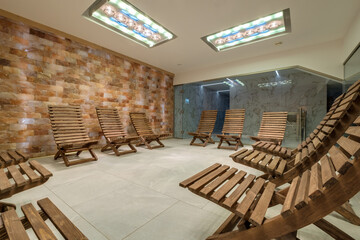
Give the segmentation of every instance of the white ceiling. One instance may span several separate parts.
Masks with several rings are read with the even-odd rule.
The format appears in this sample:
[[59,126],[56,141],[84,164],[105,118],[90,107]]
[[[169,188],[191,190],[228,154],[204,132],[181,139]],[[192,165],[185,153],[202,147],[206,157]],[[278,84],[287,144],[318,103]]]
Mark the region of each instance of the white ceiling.
[[[0,0],[0,8],[83,39],[165,70],[176,74],[244,59],[320,43],[343,38],[360,8],[360,0],[348,0],[344,1],[334,0],[150,0],[127,0],[178,36],[176,39],[150,49],[146,48],[83,18],[82,13],[96,0]],[[212,33],[282,10],[290,7],[292,33],[276,38],[263,41],[222,52],[215,52],[199,38]],[[274,43],[280,41],[284,44],[275,47]]]

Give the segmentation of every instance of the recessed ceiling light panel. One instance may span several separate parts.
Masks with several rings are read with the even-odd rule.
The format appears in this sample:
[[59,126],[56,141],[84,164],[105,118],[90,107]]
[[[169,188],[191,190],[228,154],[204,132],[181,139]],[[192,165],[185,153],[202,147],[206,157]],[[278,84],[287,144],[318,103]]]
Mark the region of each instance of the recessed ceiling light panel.
[[121,35],[142,45],[148,47],[153,47],[175,38],[176,36],[144,13],[128,2],[124,0],[97,0],[84,12],[83,16],[92,21]]
[[251,21],[236,26],[219,32],[208,35],[201,38],[204,41],[212,48],[216,51],[221,51],[251,43],[260,40],[281,35],[287,33],[291,32],[290,15],[290,9],[285,9],[285,10]]

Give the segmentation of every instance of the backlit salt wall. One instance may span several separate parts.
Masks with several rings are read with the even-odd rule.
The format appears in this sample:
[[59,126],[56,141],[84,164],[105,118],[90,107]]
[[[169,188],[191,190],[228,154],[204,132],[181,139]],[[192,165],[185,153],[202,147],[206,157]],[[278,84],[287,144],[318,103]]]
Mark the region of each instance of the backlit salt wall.
[[73,41],[64,37],[32,28],[26,24],[8,19],[0,16],[0,150],[11,149],[19,149],[33,156],[53,155],[56,149],[48,117],[47,105],[54,105],[81,104],[86,126],[91,138],[101,139],[100,128],[96,117],[95,106],[101,106],[116,107],[119,111],[124,124],[131,133],[133,131],[129,117],[129,112],[145,112],[149,118],[153,129],[157,132],[173,132],[173,78],[165,73],[137,63],[126,60],[107,51],[93,48]]

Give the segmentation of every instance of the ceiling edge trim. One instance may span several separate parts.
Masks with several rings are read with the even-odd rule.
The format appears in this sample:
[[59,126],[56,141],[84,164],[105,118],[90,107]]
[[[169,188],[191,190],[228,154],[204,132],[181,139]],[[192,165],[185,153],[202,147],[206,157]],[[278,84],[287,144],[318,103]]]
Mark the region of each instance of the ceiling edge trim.
[[[299,65],[292,65],[294,66],[280,67],[282,68],[269,69],[261,71],[252,72],[240,74],[233,75],[221,77],[199,81],[196,81],[199,82],[203,82],[212,81],[228,77],[228,78],[232,78],[240,76],[244,76],[262,73],[270,72],[278,70],[284,70],[294,68],[300,69],[301,70],[307,72],[326,78],[340,82],[344,82],[344,79],[340,78],[314,70],[309,68],[303,67]],[[188,82],[190,83],[186,83],[174,84],[174,86],[178,86],[187,84],[196,83],[196,82]]]
[[7,18],[18,21],[22,22],[38,29],[63,36],[72,40],[96,49],[103,50],[122,58],[126,60],[130,61],[149,67],[157,70],[163,72],[173,78],[175,75],[174,73],[166,71],[166,70],[160,68],[141,61],[122,54],[118,52],[109,49],[81,38],[75,36],[64,32],[45,25],[34,21],[15,14],[4,10],[0,8],[0,15]]

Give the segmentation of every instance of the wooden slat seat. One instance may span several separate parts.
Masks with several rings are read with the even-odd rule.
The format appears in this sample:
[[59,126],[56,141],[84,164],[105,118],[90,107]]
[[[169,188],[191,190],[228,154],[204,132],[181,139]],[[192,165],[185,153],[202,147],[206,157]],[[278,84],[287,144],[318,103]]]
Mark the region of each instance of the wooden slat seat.
[[[237,150],[239,146],[243,146],[241,139],[243,128],[245,116],[245,109],[230,109],[226,110],[224,123],[222,131],[222,134],[217,135],[217,136],[220,140],[219,145],[218,143],[218,148]],[[222,146],[223,141],[224,141],[230,146]]]
[[[150,126],[150,125],[145,113],[138,113],[132,112],[134,113],[130,113],[130,118],[133,125],[138,136],[140,137],[140,141],[136,146],[144,145],[149,149],[164,147],[164,145],[160,140],[160,138],[167,137],[171,135],[169,133],[165,133],[155,134]],[[156,141],[159,145],[151,145],[152,141]]]
[[[123,126],[117,110],[116,108],[106,108],[96,107],[97,116],[104,136],[106,141],[106,145],[100,150],[103,152],[110,149],[114,151],[117,156],[129,153],[137,152],[136,148],[133,146],[132,141],[137,141],[139,138],[139,136],[129,136],[125,130]],[[124,151],[119,151],[119,148],[123,145],[127,145],[131,149]]]
[[287,116],[288,112],[264,112],[263,114],[261,123],[258,134],[257,136],[253,136],[249,137],[253,140],[258,141],[265,141],[272,142],[280,146],[283,139],[285,133]]
[[30,235],[28,235],[26,229],[32,229],[38,239],[45,240],[55,240],[57,239],[56,235],[46,221],[48,218],[52,224],[56,227],[58,231],[65,239],[78,240],[84,240],[88,239],[59,209],[53,204],[49,198],[44,198],[37,202],[41,210],[37,211],[31,203],[21,206],[21,209],[24,215],[23,217],[19,217],[14,209],[10,208],[0,214],[1,218],[0,231],[1,232],[0,239],[23,240],[30,239]]
[[42,184],[46,182],[52,175],[52,173],[39,163],[35,160],[30,160],[27,162],[25,162],[15,165],[8,166],[7,168],[0,169],[0,199],[9,197],[16,193],[23,191]]
[[[206,143],[210,143],[214,144],[215,142],[212,138],[211,136],[215,125],[217,114],[217,110],[203,110],[201,114],[200,120],[196,132],[188,132],[189,135],[193,136],[192,141],[191,139],[190,145],[201,146],[205,147],[208,144]],[[196,139],[198,139],[203,143],[195,143]]]
[[8,151],[0,152],[0,168],[3,168],[14,164],[18,164],[22,162],[26,162],[29,158],[27,155],[18,150],[6,150]]
[[[90,147],[98,143],[99,141],[90,139],[87,133],[82,116],[80,105],[56,106],[49,105],[48,108],[51,125],[55,142],[57,146],[58,151],[54,157],[55,160],[60,157],[62,157],[66,166],[82,163],[90,161],[96,161],[97,157]],[[83,151],[88,150],[92,157],[85,159],[69,160],[67,153],[75,152],[77,156]]]
[[[180,183],[181,187],[187,188],[194,193],[207,199],[232,212],[230,216],[209,239],[276,239],[293,234],[291,239],[295,239],[297,230],[312,223],[336,239],[354,239],[345,232],[323,219],[329,213],[336,211],[344,216],[352,211],[346,202],[360,191],[358,180],[360,176],[360,138],[345,134],[354,142],[350,148],[345,148],[338,143],[333,145],[331,149],[317,162],[309,169],[305,170],[290,181],[290,186],[280,190],[276,190],[276,184],[262,178],[258,178],[241,170],[217,163]],[[282,208],[272,209],[272,214],[277,210],[277,215],[267,219],[266,214],[269,208],[281,203]],[[357,133],[360,129],[360,125],[353,125],[350,133]],[[261,155],[256,150],[247,155],[257,156]],[[345,207],[348,212],[344,212]],[[234,229],[237,225],[238,230]]]

